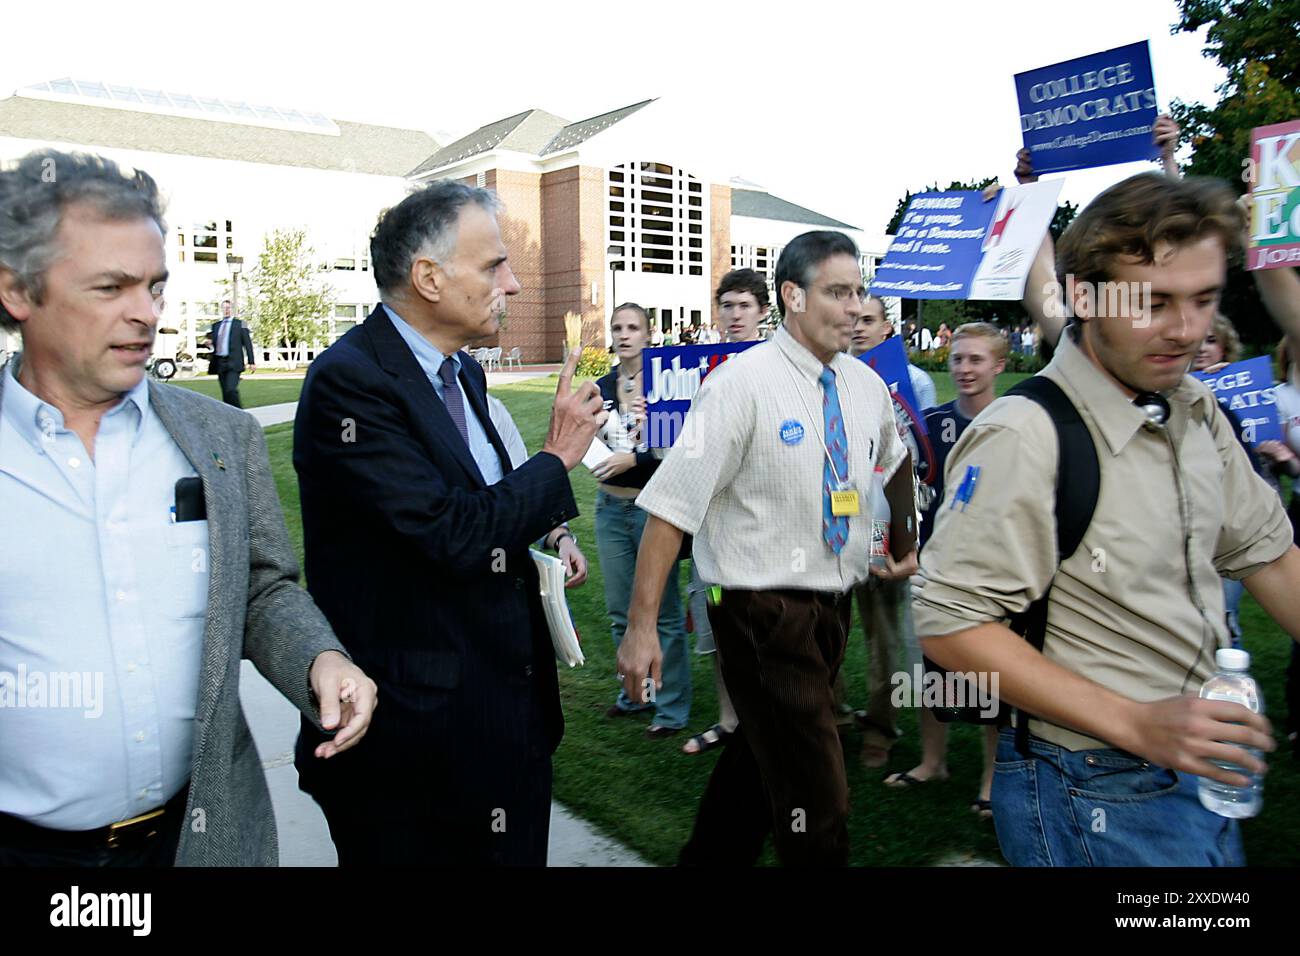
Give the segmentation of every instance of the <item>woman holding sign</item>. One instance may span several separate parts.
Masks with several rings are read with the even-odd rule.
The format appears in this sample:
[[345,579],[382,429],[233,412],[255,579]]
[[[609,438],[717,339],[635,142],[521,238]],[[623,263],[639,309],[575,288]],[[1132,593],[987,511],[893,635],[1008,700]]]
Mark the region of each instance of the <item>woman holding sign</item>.
[[[599,437],[614,453],[591,469],[599,484],[595,512],[596,539],[613,639],[617,649],[624,636],[639,545],[647,517],[634,501],[661,461],[645,447],[640,432],[646,417],[641,356],[650,339],[650,321],[646,310],[631,302],[615,307],[610,331],[619,365],[597,381],[609,418]],[[663,652],[662,687],[657,690],[651,681],[637,701],[622,690],[605,715],[611,719],[651,710],[654,718],[646,734],[655,738],[675,735],[686,725],[690,710],[691,684],[684,616],[678,585],[678,564],[669,575],[658,615],[658,633]]]

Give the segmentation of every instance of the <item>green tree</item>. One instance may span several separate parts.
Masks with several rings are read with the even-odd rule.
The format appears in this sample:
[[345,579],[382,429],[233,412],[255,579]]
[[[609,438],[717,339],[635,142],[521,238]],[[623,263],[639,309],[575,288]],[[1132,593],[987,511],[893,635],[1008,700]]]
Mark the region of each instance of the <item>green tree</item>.
[[915,195],[928,192],[968,190],[981,190],[997,181],[997,177],[988,177],[977,182],[973,181],[969,183],[953,181],[946,187],[940,187],[937,183],[915,192],[909,190],[898,202],[895,212],[886,229],[887,235],[895,235],[907,206]]
[[248,321],[253,338],[264,346],[288,349],[291,367],[295,367],[307,349],[323,344],[327,336],[325,320],[333,313],[336,292],[318,279],[313,263],[313,250],[307,245],[305,231],[301,229],[278,229],[267,236],[257,264],[241,284],[241,311]]
[[1059,241],[1060,237],[1077,215],[1079,208],[1076,203],[1065,202],[1058,205],[1057,209],[1049,226],[1049,230],[1054,242]]
[[[1214,106],[1175,100],[1170,111],[1181,127],[1180,140],[1191,143],[1192,153],[1183,170],[1186,174],[1218,177],[1230,183],[1239,194],[1247,189],[1251,129],[1300,118],[1300,0],[1179,0],[1180,20],[1171,28],[1173,33],[1207,30],[1205,55],[1222,65],[1228,77],[1217,89],[1220,99]],[[1278,333],[1264,309],[1251,278],[1240,268],[1231,269],[1221,309],[1233,321],[1243,339],[1259,350],[1278,338]]]

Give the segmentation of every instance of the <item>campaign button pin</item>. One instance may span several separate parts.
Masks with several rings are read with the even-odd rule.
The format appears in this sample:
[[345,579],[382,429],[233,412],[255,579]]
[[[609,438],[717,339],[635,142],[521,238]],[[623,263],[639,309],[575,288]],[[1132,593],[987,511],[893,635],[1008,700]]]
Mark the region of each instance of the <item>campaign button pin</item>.
[[782,441],[788,445],[794,445],[799,443],[803,439],[805,431],[803,426],[798,420],[786,420],[781,424],[779,433]]

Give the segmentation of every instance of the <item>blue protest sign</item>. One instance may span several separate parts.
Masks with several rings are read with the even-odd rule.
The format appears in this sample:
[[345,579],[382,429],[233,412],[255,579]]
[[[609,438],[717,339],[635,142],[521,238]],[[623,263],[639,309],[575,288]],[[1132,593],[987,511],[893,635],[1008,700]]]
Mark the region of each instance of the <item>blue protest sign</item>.
[[720,364],[740,352],[760,343],[748,342],[680,346],[643,349],[642,356],[647,418],[645,439],[648,446],[654,448],[669,448],[676,439],[692,402],[705,377]]
[[907,352],[901,337],[892,336],[879,345],[858,357],[879,375],[889,390],[894,403],[894,412],[900,435],[909,448],[914,466],[920,475],[928,475],[930,462],[934,461],[932,448],[929,441],[924,412],[920,407],[911,383]]
[[1271,362],[1268,357],[1262,356],[1231,364],[1214,373],[1192,373],[1195,377],[1205,382],[1214,393],[1216,398],[1224,408],[1233,412],[1241,423],[1243,438],[1248,445],[1255,446],[1264,441],[1283,439],[1274,390]]
[[901,336],[892,336],[877,346],[858,357],[879,375],[897,401],[902,402],[908,415],[924,429],[924,415],[919,407],[908,370],[908,358]]
[[870,291],[876,294],[922,299],[965,299],[1020,300],[1030,267],[1055,212],[1061,179],[1004,188],[988,200],[978,191],[931,192],[914,196],[905,210],[896,235],[872,279]]
[[1152,140],[1152,128],[1158,113],[1148,41],[1140,42],[1017,74],[1015,78],[1024,145],[1032,151],[1034,172],[1039,174],[1158,158],[1159,152]]
[[981,260],[983,244],[997,205],[984,201],[979,191],[953,191],[917,194],[910,202],[884,260],[879,264],[871,283],[872,293],[922,299],[967,299],[971,282]]

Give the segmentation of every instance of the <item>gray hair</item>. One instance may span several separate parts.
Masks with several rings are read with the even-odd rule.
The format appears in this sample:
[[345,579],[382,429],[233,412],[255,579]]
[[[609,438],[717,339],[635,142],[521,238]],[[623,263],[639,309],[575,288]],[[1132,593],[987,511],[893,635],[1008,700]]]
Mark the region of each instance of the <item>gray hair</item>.
[[[76,203],[86,203],[107,220],[118,221],[149,217],[165,234],[164,206],[155,180],[139,169],[127,175],[115,162],[95,155],[65,153],[49,149],[33,152],[0,171],[0,269],[14,275],[35,304],[40,304],[45,294],[45,276],[59,253],[57,234],[65,208]],[[18,331],[19,323],[0,303],[0,329]]]
[[408,281],[412,263],[419,257],[426,257],[443,264],[454,254],[457,242],[457,226],[461,210],[472,202],[495,216],[500,208],[500,201],[491,191],[450,180],[438,180],[412,193],[395,206],[382,213],[371,238],[371,259],[376,285],[382,293],[397,292]]

